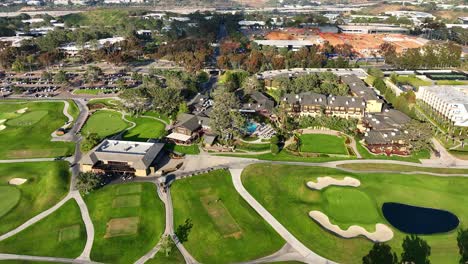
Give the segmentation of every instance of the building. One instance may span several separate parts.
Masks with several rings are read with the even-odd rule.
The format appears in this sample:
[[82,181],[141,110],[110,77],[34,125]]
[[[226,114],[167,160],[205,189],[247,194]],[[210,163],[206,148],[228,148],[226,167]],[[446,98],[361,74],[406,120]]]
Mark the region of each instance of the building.
[[357,34],[408,34],[410,30],[407,28],[400,27],[398,26],[384,25],[376,24],[377,25],[367,24],[363,25],[357,24],[353,24],[355,25],[339,25],[337,26],[339,30],[340,33]]
[[9,44],[13,47],[21,47],[22,44],[24,40],[28,40],[33,38],[30,36],[12,36],[10,37],[0,37],[0,42],[2,42],[11,43]]
[[459,17],[458,19],[460,23],[464,24],[468,24],[468,17]]
[[277,48],[286,48],[289,50],[297,51],[298,50],[305,47],[312,47],[312,46],[320,44],[321,43],[316,43],[312,41],[306,40],[254,40],[255,43],[261,47],[264,46],[273,46]]
[[364,135],[364,142],[369,151],[376,154],[380,154],[384,153],[388,155],[395,154],[402,155],[406,155],[410,154],[407,142],[402,139],[401,135],[406,132],[402,130],[405,124],[409,123],[412,120],[408,116],[401,112],[394,109],[386,109],[380,113],[367,114],[363,119],[359,129]]
[[427,18],[430,19],[435,19],[435,18],[432,14],[424,12],[414,11],[388,11],[384,13],[387,15],[394,16],[399,18],[401,17],[405,17],[413,19],[421,20],[421,21]]
[[382,110],[384,102],[377,95],[373,89],[369,87],[359,78],[353,74],[346,75],[341,75],[341,81],[346,84],[347,84],[349,88],[352,95],[356,97],[363,97],[366,102],[366,112],[371,113],[380,113]]
[[172,130],[172,133],[165,137],[173,141],[178,144],[188,144],[201,136],[206,132],[211,130],[210,123],[210,118],[205,116],[190,114],[181,114]]
[[86,43],[83,47],[76,45],[76,43],[70,43],[59,47],[60,50],[67,54],[71,56],[74,56],[78,54],[81,50],[86,49],[93,50],[97,49],[101,49],[104,45],[108,44],[112,45],[125,40],[125,38],[123,37],[114,37],[110,38],[100,39],[97,42],[97,46],[93,46],[90,42]]
[[433,110],[455,126],[464,127],[468,127],[468,85],[462,85],[458,86],[421,86],[416,94],[416,98],[432,108]]
[[257,91],[255,91],[249,95],[249,100],[241,106],[240,112],[251,113],[258,113],[267,117],[269,117],[273,112],[275,105],[274,101],[262,93]]
[[112,140],[105,140],[83,157],[80,162],[80,169],[84,172],[104,173],[131,174],[137,176],[147,176],[152,173],[154,173],[157,169],[155,164],[160,157],[163,150],[164,144],[160,143],[139,142]]

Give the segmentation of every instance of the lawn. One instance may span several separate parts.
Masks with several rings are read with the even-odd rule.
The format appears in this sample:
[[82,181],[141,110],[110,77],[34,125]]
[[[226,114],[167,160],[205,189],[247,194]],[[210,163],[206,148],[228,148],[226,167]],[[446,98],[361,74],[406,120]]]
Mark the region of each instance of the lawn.
[[95,230],[95,240],[91,254],[91,258],[96,261],[110,263],[132,263],[152,249],[160,239],[165,227],[165,212],[163,204],[157,195],[155,185],[151,183],[127,183],[129,184],[109,185],[92,193],[85,197],[86,204],[88,205]]
[[339,167],[359,171],[387,171],[410,172],[425,172],[445,174],[468,174],[468,169],[439,168],[432,168],[422,167],[403,165],[394,164],[374,163],[360,163],[358,164],[342,164],[337,166]]
[[100,110],[91,115],[84,125],[82,129],[82,134],[93,133],[97,133],[99,137],[103,138],[114,135],[122,131],[130,125],[122,119],[122,115],[120,112],[107,110]]
[[194,144],[186,146],[184,145],[178,145],[171,143],[167,143],[169,144],[165,144],[165,148],[170,151],[172,151],[184,154],[195,155],[200,153],[199,147],[198,144]]
[[[4,215],[0,214],[0,235],[17,227],[41,212],[51,207],[61,200],[67,194],[69,187],[69,167],[67,162],[59,161],[54,162],[17,163],[4,164],[0,164],[0,187],[9,186],[8,181],[13,178],[23,178],[28,180],[22,185],[13,188],[17,188],[21,193],[20,199],[14,208],[12,208]],[[3,206],[5,200],[1,199]]]
[[236,150],[238,150],[250,152],[258,152],[269,151],[270,149],[270,144],[268,143],[248,143],[240,141],[238,141],[236,145]]
[[[0,159],[10,159],[33,158],[67,156],[72,154],[74,150],[74,144],[67,142],[51,142],[51,134],[57,129],[64,125],[68,120],[63,114],[64,103],[60,102],[23,102],[0,102],[0,119],[7,119],[4,123],[6,128],[0,131]],[[25,113],[17,113],[17,110],[28,108]]]
[[67,100],[69,103],[68,113],[73,117],[74,121],[76,121],[80,113],[80,111],[78,107],[74,101],[72,100]]
[[127,117],[128,120],[136,123],[136,127],[133,128],[125,132],[123,136],[123,140],[136,141],[141,141],[145,142],[149,139],[158,139],[162,138],[165,134],[165,124],[157,120],[151,118],[143,117]]
[[0,242],[0,252],[5,253],[30,255],[60,257],[75,258],[81,254],[86,242],[86,231],[79,208],[75,201],[71,200],[66,203],[56,211],[47,217],[14,236]]
[[204,263],[229,263],[246,261],[269,255],[280,249],[285,242],[243,199],[235,190],[229,172],[222,170],[218,170],[203,175],[176,181],[171,189],[174,209],[174,223],[176,227],[184,223],[187,219],[191,219],[193,226],[184,245],[197,261]]
[[321,154],[315,157],[301,156],[295,155],[291,153],[286,150],[282,150],[277,154],[269,153],[252,155],[248,154],[217,154],[217,156],[229,156],[243,158],[250,158],[262,160],[275,161],[281,161],[302,162],[325,162],[341,160],[356,159],[353,157],[330,157],[325,154]]
[[[333,217],[332,223],[336,222],[342,228],[352,224],[358,224],[370,229],[368,218],[374,221],[389,225],[383,216],[381,210],[382,204],[386,202],[396,202],[425,207],[430,207],[447,210],[458,216],[461,222],[460,226],[466,226],[468,219],[467,195],[468,179],[459,177],[437,177],[426,175],[419,175],[380,173],[349,173],[335,169],[286,165],[258,164],[247,167],[242,176],[243,183],[249,192],[268,210],[294,235],[307,246],[317,253],[330,259],[343,263],[361,263],[363,257],[373,245],[369,240],[363,238],[343,239],[325,230],[309,218],[308,212],[312,210],[325,211]],[[456,243],[457,230],[447,233],[421,237],[431,246],[431,263],[458,263],[458,249]],[[314,191],[306,187],[305,182],[324,176],[331,176],[337,178],[348,176],[361,180],[361,186],[353,190],[357,191],[342,197],[350,187],[332,187],[319,191]],[[401,252],[401,244],[405,235],[392,227],[395,236],[389,243],[399,256]],[[331,207],[326,203],[333,199],[337,199],[344,204],[336,203]],[[328,190],[340,190],[335,193],[328,193]],[[348,200],[354,201],[357,205],[350,205]]]
[[418,78],[414,76],[408,75],[410,76],[398,76],[397,78],[398,84],[408,84],[414,87],[418,88],[421,86],[427,86],[433,84],[429,81],[423,80]]
[[305,134],[300,136],[301,144],[300,148],[301,152],[314,153],[338,154],[343,155],[348,155],[348,151],[347,151],[344,138],[331,135],[319,134]]
[[0,218],[5,215],[17,205],[20,200],[21,196],[21,191],[20,193],[19,189],[14,186],[6,186],[0,185]]
[[148,264],[182,264],[186,263],[185,260],[183,256],[175,245],[174,246],[168,255],[167,257],[165,253],[166,252],[158,251],[158,253],[153,257],[155,258],[150,259],[145,263]]
[[166,115],[159,113],[155,111],[149,111],[142,114],[145,116],[151,116],[162,120],[168,124],[172,123],[171,122],[171,118]]
[[440,80],[435,82],[437,83],[435,84],[440,85],[468,85],[468,81],[449,80]]

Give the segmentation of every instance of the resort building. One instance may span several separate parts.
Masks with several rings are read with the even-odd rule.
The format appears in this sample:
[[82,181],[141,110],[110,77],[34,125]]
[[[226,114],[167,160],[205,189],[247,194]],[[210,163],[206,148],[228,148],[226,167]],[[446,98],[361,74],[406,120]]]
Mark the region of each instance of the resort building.
[[347,84],[349,88],[352,95],[356,97],[362,97],[366,102],[366,107],[365,111],[369,113],[380,113],[382,110],[384,102],[380,99],[372,88],[367,86],[360,78],[353,74],[349,74],[347,75],[341,75],[341,81],[346,84]]
[[359,24],[354,24],[356,25],[341,25],[337,26],[339,30],[340,33],[357,34],[405,34],[409,33],[409,29],[397,26],[385,25],[371,25],[367,24],[363,25]]
[[461,85],[459,86],[421,86],[416,94],[416,98],[432,108],[435,112],[444,117],[447,121],[451,122],[454,126],[463,127],[468,127],[468,85]]
[[178,144],[190,144],[194,140],[201,136],[206,132],[211,130],[210,123],[210,119],[209,117],[191,114],[183,114],[178,117],[178,119],[176,123],[172,130],[172,133],[165,137],[173,141]]
[[311,47],[315,45],[319,45],[322,43],[318,42],[314,42],[309,40],[254,40],[255,43],[261,47],[264,46],[272,46],[278,48],[286,48],[289,50],[297,51],[298,50],[305,47]]
[[401,134],[406,132],[401,130],[405,124],[410,123],[411,118],[401,112],[394,109],[386,109],[380,113],[366,114],[358,128],[364,135],[364,142],[369,151],[377,154],[384,153],[388,155],[392,154],[407,155],[409,154],[408,144],[402,139]]
[[80,162],[80,168],[82,172],[106,173],[131,174],[137,176],[147,176],[153,173],[157,170],[156,163],[163,151],[164,143],[134,142],[130,141],[108,140],[106,139],[87,154],[83,156]]
[[273,112],[275,105],[274,101],[262,93],[257,91],[255,91],[249,95],[249,100],[241,106],[240,112],[251,113],[258,113],[264,116],[269,117]]

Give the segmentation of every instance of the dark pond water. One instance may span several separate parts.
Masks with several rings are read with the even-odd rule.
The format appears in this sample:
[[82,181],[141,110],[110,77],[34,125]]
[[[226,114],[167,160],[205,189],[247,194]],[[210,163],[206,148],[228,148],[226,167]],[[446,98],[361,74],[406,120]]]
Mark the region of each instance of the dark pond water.
[[384,216],[391,225],[403,232],[411,234],[431,234],[448,232],[456,228],[459,224],[459,219],[453,213],[443,210],[413,206],[397,203],[383,203],[382,209]]

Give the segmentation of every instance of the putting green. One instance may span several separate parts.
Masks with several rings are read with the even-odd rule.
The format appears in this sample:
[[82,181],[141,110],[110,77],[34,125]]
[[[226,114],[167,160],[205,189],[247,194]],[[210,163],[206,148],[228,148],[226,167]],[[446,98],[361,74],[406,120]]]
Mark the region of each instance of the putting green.
[[21,192],[16,187],[10,186],[0,186],[0,218],[4,215],[6,214],[17,205],[21,197]]
[[128,127],[128,125],[122,118],[120,112],[112,111],[102,110],[94,113],[87,121],[82,130],[83,134],[92,133],[97,133],[99,137],[104,138],[118,133]]
[[7,121],[7,125],[12,126],[30,126],[37,123],[38,122],[49,113],[45,110],[39,110],[37,111],[28,112],[24,114],[23,114],[18,117]]
[[[375,230],[375,224],[379,222],[380,218],[378,213],[379,209],[374,201],[365,193],[355,188],[343,187],[330,187],[322,191],[323,214],[324,213],[329,217],[331,222],[338,225],[343,229],[347,229],[349,226],[358,224],[364,227],[369,231]],[[368,228],[365,224],[371,225]]]

